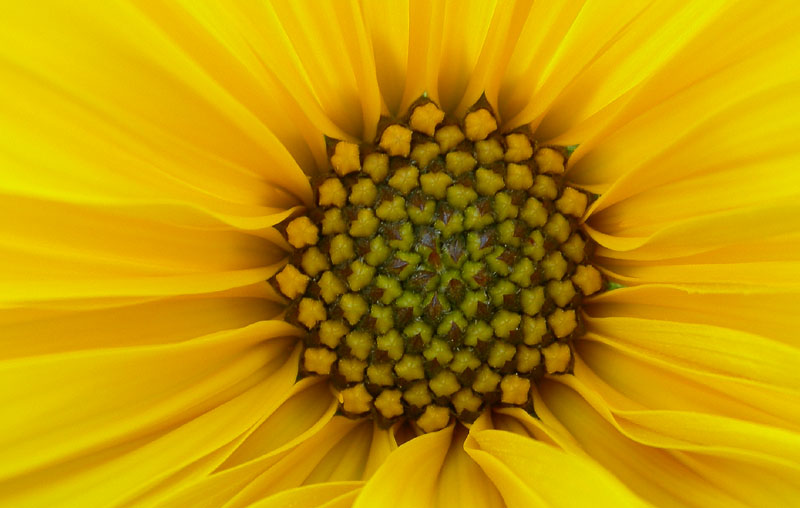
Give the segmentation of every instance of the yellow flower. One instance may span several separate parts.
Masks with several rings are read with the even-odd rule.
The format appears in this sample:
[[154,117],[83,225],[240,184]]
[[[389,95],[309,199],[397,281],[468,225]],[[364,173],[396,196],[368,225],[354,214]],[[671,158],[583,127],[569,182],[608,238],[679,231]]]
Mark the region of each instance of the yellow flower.
[[[788,506],[800,499],[800,293],[800,11],[793,2],[464,1],[442,2],[225,2],[112,0],[92,2],[7,2],[0,17],[0,500],[3,506],[572,506]],[[568,185],[599,196],[584,215],[583,230],[598,244],[591,261],[619,288],[588,298],[582,306],[585,335],[575,341],[572,374],[547,376],[532,387],[533,411],[497,405],[468,426],[458,422],[419,436],[408,423],[385,429],[371,420],[337,416],[338,400],[324,377],[297,377],[306,331],[283,320],[286,301],[270,284],[293,250],[276,227],[314,206],[315,182],[330,171],[325,138],[373,142],[382,116],[400,116],[423,94],[459,119],[484,95],[506,132],[526,125],[542,145],[575,147],[565,172]],[[515,168],[513,187],[526,187],[533,176]],[[300,245],[315,242],[315,232],[302,223]]]

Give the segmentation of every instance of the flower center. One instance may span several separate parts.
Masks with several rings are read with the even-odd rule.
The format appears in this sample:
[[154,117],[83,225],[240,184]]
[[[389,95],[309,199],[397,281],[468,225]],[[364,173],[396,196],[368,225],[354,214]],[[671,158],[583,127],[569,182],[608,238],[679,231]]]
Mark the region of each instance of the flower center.
[[376,143],[359,145],[343,141],[328,142],[332,173],[315,185],[318,208],[289,222],[284,234],[297,253],[275,279],[276,287],[292,301],[286,319],[308,330],[300,367],[303,375],[327,375],[339,395],[341,413],[353,417],[370,415],[384,426],[406,418],[426,432],[444,428],[453,417],[470,424],[485,408],[496,405],[517,406],[532,411],[531,384],[544,375],[568,372],[572,364],[571,340],[579,333],[579,307],[582,296],[598,292],[604,284],[600,273],[587,262],[587,240],[577,227],[590,197],[563,182],[567,150],[560,146],[541,147],[524,131],[500,134],[495,116],[485,99],[474,106],[460,122],[448,118],[431,100],[417,100],[403,120],[382,125]]

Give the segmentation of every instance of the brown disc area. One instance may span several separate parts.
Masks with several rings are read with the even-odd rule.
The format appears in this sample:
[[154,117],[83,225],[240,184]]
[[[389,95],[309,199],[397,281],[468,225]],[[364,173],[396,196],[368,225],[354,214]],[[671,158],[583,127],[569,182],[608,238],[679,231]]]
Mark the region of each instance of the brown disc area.
[[571,340],[580,333],[579,308],[582,297],[600,291],[605,285],[600,273],[588,263],[588,242],[578,226],[591,197],[563,180],[568,150],[557,146],[539,146],[525,130],[500,134],[494,112],[483,99],[460,120],[447,118],[435,103],[423,98],[416,102],[403,119],[383,121],[375,143],[363,144],[329,140],[331,173],[314,184],[317,208],[287,221],[281,229],[296,252],[272,283],[291,301],[285,318],[307,330],[301,362],[301,375],[327,375],[339,395],[341,413],[351,417],[371,416],[384,426],[406,418],[426,432],[444,428],[453,417],[470,424],[485,408],[496,405],[517,406],[532,412],[531,384],[545,374],[567,373],[572,367]]

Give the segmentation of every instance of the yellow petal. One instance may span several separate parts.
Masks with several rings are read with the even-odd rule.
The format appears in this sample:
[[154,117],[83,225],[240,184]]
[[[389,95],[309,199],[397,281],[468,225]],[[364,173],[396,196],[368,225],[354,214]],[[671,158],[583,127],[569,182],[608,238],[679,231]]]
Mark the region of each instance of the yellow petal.
[[343,130],[352,136],[363,138],[373,132],[380,114],[380,98],[372,53],[365,42],[366,38],[360,13],[354,3],[338,4],[330,2],[279,2],[272,5],[283,29],[302,64],[315,93],[330,118]]
[[511,433],[497,430],[485,430],[471,434],[474,443],[466,450],[483,469],[499,489],[504,501],[510,508],[538,506],[587,506],[599,500],[612,506],[650,506],[626,488],[622,483],[597,464],[584,457],[570,454],[549,445]]
[[491,21],[478,58],[460,102],[456,109],[456,115],[460,116],[466,114],[467,110],[485,93],[490,104],[497,106],[501,78],[517,42],[520,33],[531,10],[532,1],[526,0],[511,2],[501,2],[497,3],[491,16]]
[[389,429],[381,429],[380,429],[376,422],[373,429],[372,440],[368,458],[364,470],[363,480],[368,480],[375,472],[387,459],[392,452],[397,449],[398,445],[395,439],[394,433]]
[[455,427],[449,450],[440,469],[436,491],[437,507],[458,507],[465,506],[490,508],[502,505],[502,499],[498,491],[484,472],[470,456],[466,440],[468,431],[461,425]]
[[[142,175],[164,181],[164,177],[204,189],[213,194],[253,200],[270,186],[282,187],[307,203],[311,201],[311,190],[306,179],[282,144],[256,116],[236,99],[140,11],[128,5],[106,3],[94,5],[53,7],[45,17],[36,6],[18,6],[5,12],[2,48],[20,48],[14,51],[0,50],[10,65],[3,66],[4,90],[17,98],[3,117],[3,139],[15,132],[16,146],[9,145],[3,153],[20,154],[14,158],[28,168],[34,163],[45,168],[62,159],[55,171],[62,170],[67,162],[79,169],[73,175],[91,180],[116,178],[124,187],[128,176],[144,192]],[[115,30],[108,30],[107,19],[119,20]],[[36,34],[36,44],[29,44],[32,34]],[[70,56],[76,54],[83,55],[78,61]],[[151,165],[163,160],[155,171]]]
[[[169,369],[154,359],[154,348],[137,354],[129,350],[115,360],[106,354],[105,362],[89,355],[42,365],[49,369],[49,376],[27,377],[35,375],[32,360],[11,370],[9,361],[2,364],[3,386],[33,387],[38,396],[26,396],[22,389],[3,391],[4,405],[17,412],[14,418],[3,419],[10,427],[3,430],[4,438],[15,442],[3,444],[3,476],[7,479],[3,494],[19,500],[15,504],[48,505],[57,500],[85,498],[88,504],[103,504],[140,494],[164,481],[175,483],[210,472],[231,450],[228,444],[272,411],[286,395],[294,379],[298,349],[290,359],[291,341],[275,339],[258,346],[268,329],[262,327],[246,333],[228,334],[167,351],[160,351],[163,361],[170,364]],[[24,370],[24,378],[12,380],[9,375]],[[186,473],[175,480],[170,477],[188,466]],[[98,386],[103,386],[105,397],[99,397]],[[208,375],[208,369],[217,369],[216,375]],[[254,411],[253,407],[263,407],[263,411]],[[69,369],[78,370],[70,376]]]
[[611,317],[607,318],[586,318],[587,327],[592,333],[678,365],[784,387],[800,388],[800,374],[794,366],[800,364],[800,349],[763,337],[739,331],[706,325],[642,319],[629,317]]
[[[684,174],[695,171],[696,159],[706,159],[698,164],[703,168],[719,163],[741,160],[741,155],[754,149],[748,146],[751,139],[757,149],[762,146],[776,145],[796,149],[791,140],[791,130],[781,130],[797,121],[791,114],[800,108],[800,96],[797,84],[798,72],[791,56],[800,46],[800,37],[794,32],[782,40],[766,46],[756,54],[730,65],[659,102],[612,130],[606,135],[583,141],[570,160],[569,176],[574,182],[599,193],[606,192],[622,175],[638,171],[653,175],[654,182],[660,183],[673,179],[673,171]],[[706,152],[715,142],[724,138],[726,132],[741,139],[728,154],[725,145],[735,139],[726,140],[719,148],[720,161]],[[775,126],[759,121],[765,117],[777,119]],[[681,161],[692,160],[688,168],[681,168]],[[772,141],[770,133],[774,133],[776,138]]]
[[509,128],[533,122],[531,127],[536,128],[541,118],[564,88],[600,54],[637,15],[648,3],[643,1],[631,2],[589,1],[582,2],[557,2],[538,8],[535,16],[531,16],[521,36],[515,55],[511,58],[510,67],[518,67],[508,76],[503,92],[510,104],[503,109],[510,112]]
[[322,484],[309,485],[284,491],[250,505],[253,508],[283,508],[287,507],[298,508],[329,508],[350,506],[352,502],[360,491],[363,482],[331,482]]
[[[160,504],[167,506],[179,507],[190,506],[221,506],[235,497],[249,484],[263,475],[267,475],[296,449],[319,434],[325,434],[314,442],[342,434],[340,422],[330,426],[337,404],[322,378],[307,378],[297,383],[286,401],[261,424],[254,428],[237,450],[211,475],[197,479],[182,488],[171,490]],[[303,478],[293,487],[299,486]],[[308,453],[307,445],[303,452]]]
[[268,469],[256,477],[234,495],[225,505],[233,508],[248,506],[258,500],[281,491],[303,485],[315,468],[321,463],[331,450],[357,426],[359,422],[342,417],[336,417],[331,420],[315,434],[284,455]]
[[[441,38],[441,59],[438,70],[438,94],[443,110],[453,113],[461,102],[483,47],[496,6],[496,0],[488,1],[480,0],[463,1],[446,3]],[[469,34],[468,38],[463,36]]]
[[424,508],[433,505],[436,496],[437,478],[449,450],[453,432],[452,425],[443,430],[421,435],[405,443],[396,449],[378,469],[365,485],[354,506],[360,508],[378,506],[386,506]]
[[728,493],[729,489],[709,483],[706,477],[685,464],[682,455],[640,444],[627,438],[609,423],[572,389],[561,384],[546,380],[542,384],[542,395],[548,405],[590,456],[604,468],[622,481],[633,491],[647,501],[657,506],[746,506]]
[[800,206],[795,198],[783,198],[768,203],[734,209],[667,222],[651,234],[644,236],[616,236],[588,228],[589,234],[603,247],[596,255],[623,259],[656,260],[688,256],[723,247],[738,245],[751,245],[757,247],[760,241],[796,232],[796,222],[800,214]]
[[268,294],[238,295],[224,292],[190,297],[173,297],[131,304],[120,304],[79,309],[16,307],[0,309],[0,359],[51,354],[87,349],[123,347],[176,343],[217,332],[243,327],[252,323],[273,318],[283,310],[283,306],[268,300]]
[[3,459],[0,476],[6,477],[84,452],[131,440],[163,426],[202,414],[217,396],[257,370],[266,368],[276,358],[286,354],[288,343],[282,340],[264,341],[264,337],[289,336],[297,333],[295,328],[280,322],[262,322],[238,330],[216,333],[204,338],[176,344],[97,350],[9,360],[0,363],[0,374],[4,407],[10,412],[2,420]]
[[584,305],[584,310],[594,317],[628,316],[654,320],[704,324],[734,329],[774,339],[800,347],[800,339],[795,331],[800,325],[800,316],[795,311],[800,294],[792,293],[724,293],[720,291],[692,291],[666,286],[645,285],[606,292],[593,298]]

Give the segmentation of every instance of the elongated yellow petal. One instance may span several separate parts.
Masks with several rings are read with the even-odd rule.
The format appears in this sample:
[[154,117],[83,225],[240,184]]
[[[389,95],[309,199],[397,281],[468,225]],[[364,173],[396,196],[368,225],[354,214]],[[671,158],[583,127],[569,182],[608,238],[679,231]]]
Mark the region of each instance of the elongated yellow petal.
[[[336,402],[326,385],[318,378],[299,381],[291,391],[288,399],[260,425],[254,428],[234,452],[211,474],[165,493],[161,505],[178,507],[189,506],[219,506],[229,502],[247,486],[264,475],[270,475],[283,459],[297,456],[292,454],[293,450],[313,439],[312,444],[346,434],[339,422],[329,427],[336,408]],[[292,487],[298,487],[302,483],[303,477]],[[305,445],[303,453],[308,453],[309,445]],[[320,433],[322,437],[315,438]]]
[[[555,506],[585,506],[599,500],[614,506],[650,506],[638,498],[614,477],[595,463],[583,457],[566,453],[554,447],[507,432],[495,430],[484,430],[470,434],[471,441],[467,451],[481,466],[498,487],[508,507]],[[580,491],[574,488],[574,480],[580,478]]]
[[[469,456],[466,440],[468,431],[463,426],[457,426],[454,431],[450,446],[439,473],[434,506],[443,507],[454,507],[467,506],[491,508],[502,504],[502,499],[498,491],[484,472],[474,460]],[[468,484],[469,488],[464,488]]]
[[589,341],[582,341],[578,347],[582,361],[577,363],[576,369],[582,371],[581,380],[585,383],[596,381],[597,385],[612,387],[625,398],[615,396],[610,388],[606,397],[629,409],[647,408],[705,412],[796,430],[800,427],[796,422],[800,416],[800,407],[797,387],[789,387],[751,380],[735,374],[725,374],[688,365],[682,365],[621,343],[611,338],[588,334]]
[[438,95],[443,109],[448,112],[454,112],[461,102],[483,47],[497,2],[480,0],[463,1],[446,3],[441,38],[441,59],[438,70]]
[[[9,412],[2,422],[3,458],[0,477],[16,475],[59,460],[138,438],[163,426],[185,421],[219,404],[215,399],[257,370],[265,368],[278,357],[284,358],[288,344],[281,340],[263,343],[265,337],[295,335],[295,329],[281,322],[263,322],[236,331],[213,334],[206,338],[177,344],[101,350],[10,360],[0,363],[3,403]],[[104,387],[104,392],[97,392],[98,385]]]
[[592,408],[578,393],[560,383],[545,381],[542,386],[542,396],[548,405],[592,458],[622,481],[638,495],[657,506],[733,506],[742,507],[746,505],[729,493],[725,487],[709,483],[705,476],[684,463],[684,456],[666,450],[645,446],[627,438]]
[[351,2],[339,5],[327,2],[310,2],[304,5],[297,2],[275,2],[273,6],[284,31],[303,66],[316,94],[329,116],[343,130],[353,136],[361,138],[374,129],[380,114],[380,98],[372,53],[365,43],[365,35],[357,25],[363,24],[360,13]]
[[434,501],[436,495],[437,477],[449,450],[453,432],[452,425],[443,430],[421,435],[398,447],[366,483],[354,506],[360,508],[378,506],[415,507],[423,508],[435,506]]
[[289,506],[295,508],[329,508],[349,506],[358,494],[364,482],[329,482],[329,483],[310,485],[284,491],[250,505],[253,508],[283,508]]
[[[281,187],[308,203],[311,198],[310,188],[304,176],[284,147],[254,114],[239,102],[142,13],[128,4],[104,3],[90,6],[53,6],[45,15],[35,6],[18,6],[5,12],[2,43],[6,78],[17,99],[10,109],[28,117],[35,111],[47,110],[49,119],[34,123],[18,121],[12,116],[9,126],[3,125],[4,139],[11,133],[7,129],[15,127],[31,142],[8,148],[28,160],[37,153],[36,146],[55,146],[73,158],[94,160],[94,169],[103,168],[108,173],[109,162],[122,156],[129,159],[117,168],[124,175],[137,167],[129,160],[152,154],[168,163],[158,168],[192,184],[221,192],[226,183],[229,191],[251,196],[260,188],[270,185]],[[237,173],[263,183],[235,189],[230,184]],[[68,118],[71,125],[64,130],[49,133],[41,131],[54,123],[63,125]],[[120,138],[121,143],[90,144],[86,141]],[[71,137],[77,139],[87,148],[82,150],[65,142]],[[115,30],[108,30],[107,19],[118,19]],[[113,153],[115,158],[97,158],[104,151]],[[32,34],[37,34],[37,44],[27,44]],[[64,115],[65,110],[77,110],[79,115]],[[126,147],[142,147],[129,154]],[[60,160],[45,156],[44,161]],[[156,51],[159,59],[149,58]]]
[[704,324],[734,329],[774,339],[800,347],[800,339],[795,331],[800,325],[800,315],[794,313],[800,294],[790,293],[726,293],[719,291],[691,291],[668,286],[644,285],[606,292],[585,303],[584,310],[594,317],[630,316],[654,320]]
[[269,301],[266,295],[239,296],[227,293],[217,293],[195,297],[173,297],[131,304],[77,310],[28,307],[13,307],[0,310],[0,325],[3,331],[0,337],[0,359],[52,354],[85,349],[123,347],[176,343],[217,332],[243,327],[249,324],[273,318],[283,310],[283,306]]
[[[606,192],[621,176],[633,171],[645,171],[661,179],[659,183],[673,178],[670,167],[682,175],[717,164],[741,159],[740,153],[751,151],[747,144],[751,138],[756,147],[778,145],[797,150],[790,140],[792,130],[782,130],[788,124],[797,123],[791,112],[800,109],[800,76],[790,55],[800,46],[800,37],[794,33],[779,43],[768,45],[763,52],[728,67],[684,89],[624,124],[605,137],[583,142],[570,159],[569,177],[577,184],[599,193]],[[719,160],[710,156],[696,168],[695,160],[706,158],[705,148],[724,137],[726,131],[742,140],[729,155],[722,145]],[[758,122],[771,112],[777,123],[774,129],[770,123]],[[680,159],[692,161],[689,168],[680,168]],[[732,123],[743,126],[730,132],[725,124]],[[784,113],[775,115],[776,109]]]
[[[510,65],[519,66],[520,70],[513,73],[513,81],[509,80],[504,93],[511,97],[510,101],[514,106],[513,115],[509,120],[509,128],[531,123],[534,129],[555,98],[566,88],[629,23],[635,23],[637,15],[648,3],[643,1],[631,2],[588,1],[582,2],[553,3],[543,7],[536,13],[551,22],[542,28],[536,17],[531,17],[522,36],[517,52],[511,59]],[[528,53],[528,40],[533,44],[534,51]],[[537,31],[542,34],[526,34],[525,31]]]

